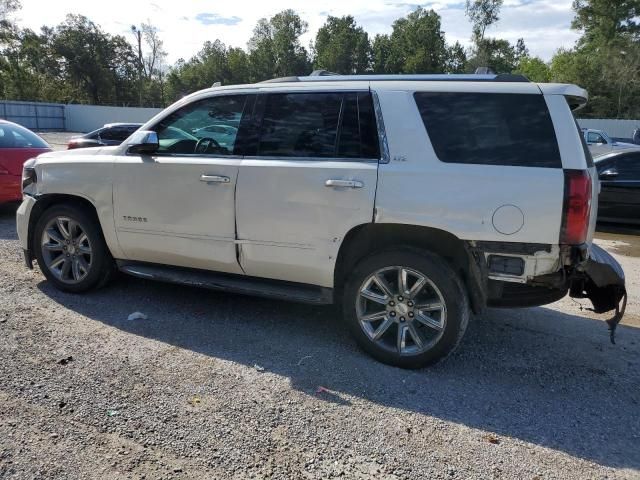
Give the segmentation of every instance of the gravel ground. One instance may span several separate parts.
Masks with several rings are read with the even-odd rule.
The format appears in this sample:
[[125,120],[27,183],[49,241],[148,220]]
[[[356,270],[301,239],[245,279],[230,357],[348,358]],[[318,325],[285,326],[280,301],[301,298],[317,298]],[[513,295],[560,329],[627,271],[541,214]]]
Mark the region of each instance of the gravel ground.
[[[549,307],[519,310],[491,310],[472,321],[461,349],[441,365],[418,371],[404,371],[377,363],[356,349],[335,310],[212,292],[122,277],[102,290],[80,297],[55,291],[38,272],[23,267],[14,226],[14,209],[0,210],[0,478],[76,479],[81,478],[142,478],[421,479],[504,478],[543,479],[640,478],[640,274],[640,237],[606,233],[599,242],[624,263],[631,292],[628,314],[618,332],[618,345],[610,345],[605,324],[567,299]],[[138,310],[150,316],[148,320],[127,321],[127,316]]]

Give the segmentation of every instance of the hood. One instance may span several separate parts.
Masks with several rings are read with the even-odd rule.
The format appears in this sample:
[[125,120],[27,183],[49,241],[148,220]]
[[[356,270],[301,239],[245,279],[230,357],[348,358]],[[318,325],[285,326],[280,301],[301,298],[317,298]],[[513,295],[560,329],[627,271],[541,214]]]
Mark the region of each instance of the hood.
[[83,149],[78,149],[54,151],[42,154],[37,157],[37,163],[43,163],[49,161],[53,161],[58,162],[67,160],[70,161],[81,160],[82,158],[93,157],[99,155],[114,155],[119,146],[110,146],[108,147],[91,148]]

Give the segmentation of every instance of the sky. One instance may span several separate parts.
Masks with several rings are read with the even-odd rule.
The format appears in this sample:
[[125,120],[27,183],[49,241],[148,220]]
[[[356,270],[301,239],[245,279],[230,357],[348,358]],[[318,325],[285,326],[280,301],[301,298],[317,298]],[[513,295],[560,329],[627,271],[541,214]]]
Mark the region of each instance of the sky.
[[[351,15],[372,36],[378,33],[390,33],[393,21],[409,13],[419,6],[437,11],[442,18],[442,28],[449,43],[459,42],[466,46],[470,45],[471,27],[464,13],[465,0],[440,0],[424,3],[408,0],[331,0],[309,1],[277,0],[238,0],[222,2],[218,0],[127,0],[22,0],[23,9],[14,16],[21,26],[39,30],[41,25],[54,26],[63,21],[67,13],[84,14],[111,34],[121,34],[133,41],[130,25],[149,21],[157,27],[168,54],[167,63],[172,64],[179,58],[188,59],[199,51],[205,41],[218,39],[230,46],[246,48],[247,42],[258,19],[271,16],[286,8],[293,8],[308,24],[308,31],[302,38],[303,45],[307,48],[328,15],[338,16]],[[521,36],[532,54],[549,61],[559,47],[572,48],[579,34],[569,28],[572,19],[571,0],[505,0],[498,23],[487,30],[487,35],[506,39],[514,43]]]

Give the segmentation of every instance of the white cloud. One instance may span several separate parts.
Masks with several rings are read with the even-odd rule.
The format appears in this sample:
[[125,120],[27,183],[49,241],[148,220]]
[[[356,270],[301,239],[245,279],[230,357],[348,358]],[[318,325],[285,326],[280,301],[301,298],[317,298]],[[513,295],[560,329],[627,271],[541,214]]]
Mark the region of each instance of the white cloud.
[[[59,0],[55,2],[38,0],[22,0],[23,6],[17,17],[19,24],[38,30],[42,25],[54,26],[63,21],[68,12],[85,15],[110,33],[124,35],[131,39],[130,25],[150,21],[159,28],[169,55],[169,64],[180,58],[189,58],[199,50],[205,41],[218,39],[231,46],[245,47],[254,26],[259,18],[271,16],[287,7],[296,10],[309,25],[309,31],[302,39],[305,46],[309,45],[328,14],[339,16],[351,15],[372,35],[390,32],[394,20],[408,13],[419,4],[436,10],[442,17],[443,29],[449,42],[459,41],[468,46],[471,32],[469,23],[464,15],[464,0],[442,0],[422,2],[415,0],[326,0],[322,2],[295,2],[283,0],[258,1],[254,0],[237,0],[233,2],[220,2],[212,0],[154,0],[150,2],[139,2],[120,0],[102,1],[88,0]],[[577,37],[576,32],[569,30],[572,17],[571,0],[507,0],[502,10],[500,22],[487,33],[514,42],[522,36],[531,52],[548,60],[559,47],[572,47]]]

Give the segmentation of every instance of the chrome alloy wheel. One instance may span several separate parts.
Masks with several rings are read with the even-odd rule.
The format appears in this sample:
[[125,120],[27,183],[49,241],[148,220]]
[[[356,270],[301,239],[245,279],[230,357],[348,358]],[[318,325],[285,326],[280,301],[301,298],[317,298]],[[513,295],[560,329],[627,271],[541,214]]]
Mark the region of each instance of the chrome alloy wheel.
[[75,284],[81,282],[89,273],[92,261],[92,250],[91,243],[83,227],[76,221],[67,217],[55,217],[48,222],[43,231],[41,241],[42,255],[47,269],[61,281],[68,284]]
[[403,355],[418,355],[431,349],[440,339],[444,333],[446,322],[446,305],[442,294],[432,281],[421,273],[409,268],[400,266],[390,266],[378,270],[368,277],[361,286],[356,301],[356,313],[360,326],[368,337],[379,346],[389,351]]

